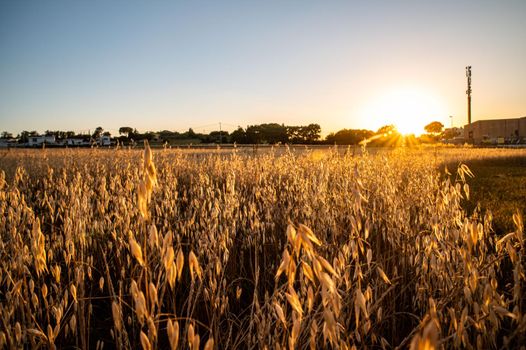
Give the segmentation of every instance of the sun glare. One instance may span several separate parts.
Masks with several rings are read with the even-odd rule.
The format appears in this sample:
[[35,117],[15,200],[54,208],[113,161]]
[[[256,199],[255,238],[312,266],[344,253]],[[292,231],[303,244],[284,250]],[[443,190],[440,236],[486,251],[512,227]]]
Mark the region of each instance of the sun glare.
[[371,128],[380,126],[391,124],[395,125],[398,131],[405,135],[412,134],[419,135],[425,132],[424,126],[435,120],[441,121],[447,113],[439,98],[423,90],[411,88],[393,90],[378,97],[370,101],[364,112],[364,118],[371,120]]

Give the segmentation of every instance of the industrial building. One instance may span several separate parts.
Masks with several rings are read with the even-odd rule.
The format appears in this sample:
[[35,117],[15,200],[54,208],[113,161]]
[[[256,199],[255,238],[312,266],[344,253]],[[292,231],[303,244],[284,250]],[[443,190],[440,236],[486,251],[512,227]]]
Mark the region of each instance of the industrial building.
[[526,143],[526,117],[520,117],[522,118],[504,119],[482,120],[475,121],[470,124],[465,125],[464,130],[464,136],[466,141],[470,141],[476,144],[513,144]]

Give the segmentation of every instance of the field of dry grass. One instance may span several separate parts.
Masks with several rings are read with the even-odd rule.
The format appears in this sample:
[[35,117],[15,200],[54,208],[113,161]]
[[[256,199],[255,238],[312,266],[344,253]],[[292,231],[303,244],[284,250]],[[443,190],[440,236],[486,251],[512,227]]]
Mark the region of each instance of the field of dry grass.
[[466,202],[464,207],[471,213],[480,204],[480,211],[490,210],[493,216],[493,228],[499,234],[504,234],[513,230],[514,226],[512,218],[513,214],[518,210],[524,218],[526,215],[526,157],[519,157],[517,158],[505,159],[478,160],[469,162],[469,167],[477,176],[469,180],[469,183],[473,193],[471,200]]
[[476,161],[526,157],[525,150],[433,149],[400,149],[361,155],[335,150],[294,151],[283,148],[256,154],[231,152],[187,153],[183,150],[5,150],[0,157],[0,347],[61,348],[173,348],[208,349],[265,348],[270,349],[319,348],[517,348],[526,343],[525,244],[523,218],[519,212],[511,215],[512,231],[494,234],[491,213],[462,206],[475,194],[468,184],[473,173],[465,164]]

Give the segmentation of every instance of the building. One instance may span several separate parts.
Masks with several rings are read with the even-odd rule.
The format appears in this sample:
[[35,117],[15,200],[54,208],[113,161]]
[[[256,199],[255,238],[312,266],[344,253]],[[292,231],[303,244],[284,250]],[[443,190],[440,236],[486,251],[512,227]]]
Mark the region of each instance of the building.
[[452,128],[447,128],[443,131],[442,136],[443,137],[442,142],[450,144],[458,144],[460,145],[465,143],[464,136],[464,129],[461,127],[450,127]]
[[28,146],[33,147],[40,146],[44,144],[55,144],[56,142],[55,136],[29,136],[28,139]]
[[7,148],[14,147],[17,145],[18,139],[12,138],[0,138],[0,148]]
[[464,127],[464,137],[466,140],[471,140],[476,144],[481,144],[485,143],[490,144],[511,144],[526,143],[526,117],[520,117],[522,118],[504,119],[482,120],[476,121]]
[[65,145],[68,146],[89,146],[92,144],[89,142],[82,138],[69,138],[65,140]]
[[111,146],[111,137],[107,135],[104,135],[100,137],[97,143],[100,146]]

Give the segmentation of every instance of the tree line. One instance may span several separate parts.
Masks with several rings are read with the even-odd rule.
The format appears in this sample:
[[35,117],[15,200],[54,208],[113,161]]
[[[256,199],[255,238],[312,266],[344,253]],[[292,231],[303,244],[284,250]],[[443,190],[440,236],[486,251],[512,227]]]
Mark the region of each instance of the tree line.
[[[125,126],[118,128],[119,135],[114,135],[113,138],[123,144],[128,144],[146,139],[152,142],[169,143],[167,144],[208,143],[267,144],[325,144],[356,145],[366,140],[374,145],[391,144],[401,137],[394,125],[386,125],[375,131],[364,129],[342,129],[336,132],[329,133],[323,140],[321,136],[321,125],[313,123],[303,126],[289,126],[277,123],[265,123],[256,125],[250,125],[245,128],[239,127],[231,133],[227,131],[215,130],[208,133],[197,133],[191,128],[185,132],[181,132],[166,130],[155,132],[150,131],[142,133],[131,127]],[[42,135],[35,131],[22,131],[16,138],[20,144],[27,142],[29,137],[40,136],[54,136],[58,141],[70,138],[80,138],[88,140],[95,140],[103,136],[113,136],[107,131],[98,126],[93,133],[77,134],[72,131],[54,131],[48,130]],[[421,137],[421,141],[430,142],[437,141],[441,138],[450,138],[457,136],[447,132],[442,132],[444,125],[436,121],[429,124],[425,127],[428,134]],[[5,131],[0,135],[4,139],[10,139],[14,137],[11,133]]]

